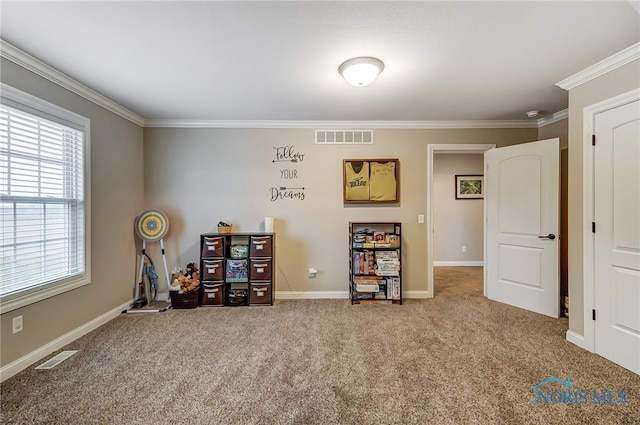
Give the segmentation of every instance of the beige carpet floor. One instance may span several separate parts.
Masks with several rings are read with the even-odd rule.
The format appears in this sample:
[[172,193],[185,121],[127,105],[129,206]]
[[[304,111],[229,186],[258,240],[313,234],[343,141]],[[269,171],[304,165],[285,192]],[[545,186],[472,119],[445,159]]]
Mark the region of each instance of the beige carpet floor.
[[[429,300],[405,300],[404,305],[351,305],[348,300],[292,300],[265,307],[200,308],[152,314],[122,315],[64,348],[80,351],[52,370],[35,370],[35,365],[0,384],[2,424],[481,424],[640,424],[640,376],[566,342],[567,319],[553,319],[487,300],[482,295],[481,268],[436,268],[436,297]],[[553,402],[534,404],[533,386],[551,377],[571,381],[572,389],[555,382],[543,386]],[[595,403],[593,394],[610,394],[612,404]],[[579,404],[563,402],[561,398],[582,401],[581,394],[588,400]]]

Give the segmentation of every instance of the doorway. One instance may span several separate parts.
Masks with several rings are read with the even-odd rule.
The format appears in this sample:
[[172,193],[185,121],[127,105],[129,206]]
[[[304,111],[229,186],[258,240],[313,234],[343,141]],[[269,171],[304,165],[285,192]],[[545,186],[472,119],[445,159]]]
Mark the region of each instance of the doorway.
[[[434,163],[438,154],[451,154],[455,155],[472,154],[483,155],[485,151],[495,148],[495,144],[428,144],[427,167],[427,213],[426,215],[427,233],[427,296],[430,298],[434,296],[434,257],[435,237],[434,228],[436,207],[435,202],[436,198],[434,184]],[[455,187],[454,181],[451,185],[452,194]],[[462,202],[479,202],[474,200],[469,201],[459,201]],[[486,296],[486,286],[482,291]]]
[[[434,267],[434,297],[447,293],[455,293],[457,288],[464,293],[465,269],[475,268],[474,275],[481,274],[475,280],[482,295],[482,272],[484,260],[484,223],[483,219],[484,199],[475,195],[467,195],[459,196],[456,189],[461,182],[469,181],[482,183],[481,179],[484,174],[484,157],[481,153],[471,154],[455,154],[439,153],[435,155],[433,174],[434,190],[433,194],[434,212],[433,226],[434,246],[432,258]],[[445,277],[462,273],[459,283]]]

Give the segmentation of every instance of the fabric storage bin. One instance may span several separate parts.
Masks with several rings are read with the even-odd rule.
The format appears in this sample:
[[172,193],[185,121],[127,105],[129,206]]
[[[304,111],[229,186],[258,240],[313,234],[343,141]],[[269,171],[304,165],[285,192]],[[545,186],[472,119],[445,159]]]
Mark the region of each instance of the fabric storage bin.
[[224,237],[211,237],[203,236],[202,246],[202,250],[201,257],[224,257]]
[[253,305],[258,304],[268,305],[272,304],[272,287],[271,282],[267,283],[250,283],[249,288],[249,304]]
[[272,257],[272,236],[251,236],[250,245],[250,257]]
[[226,259],[226,265],[225,282],[248,282],[248,260],[236,260]]
[[251,260],[249,264],[249,278],[251,281],[258,280],[271,280],[271,268],[272,262],[271,258],[267,258],[263,259]]
[[222,281],[224,278],[224,259],[203,259],[201,267],[201,281]]
[[246,285],[233,285],[232,283],[227,291],[226,297],[227,299],[227,305],[232,306],[244,306],[248,305],[248,290]]
[[202,292],[201,305],[217,305],[224,306],[224,283],[221,282],[217,283],[207,283],[203,282],[202,287],[203,288]]

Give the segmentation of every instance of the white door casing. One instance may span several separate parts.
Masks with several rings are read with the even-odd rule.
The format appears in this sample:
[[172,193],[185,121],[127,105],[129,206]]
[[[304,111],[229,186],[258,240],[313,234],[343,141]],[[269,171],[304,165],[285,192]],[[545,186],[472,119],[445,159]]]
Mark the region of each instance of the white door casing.
[[599,113],[594,116],[594,220],[595,224],[594,245],[594,280],[595,336],[594,340],[596,353],[640,375],[640,100],[620,106]]
[[486,233],[487,237],[485,261],[488,298],[497,301],[553,317],[559,317],[559,139],[555,138],[490,150],[485,153],[485,179]]

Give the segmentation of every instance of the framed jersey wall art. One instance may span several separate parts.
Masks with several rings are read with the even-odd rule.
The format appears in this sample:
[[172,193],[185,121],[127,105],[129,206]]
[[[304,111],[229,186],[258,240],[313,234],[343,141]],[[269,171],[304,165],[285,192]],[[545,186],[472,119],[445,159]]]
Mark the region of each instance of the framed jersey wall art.
[[343,159],[343,201],[345,204],[356,203],[395,203],[399,202],[399,159]]

